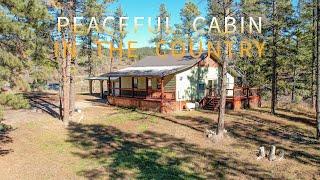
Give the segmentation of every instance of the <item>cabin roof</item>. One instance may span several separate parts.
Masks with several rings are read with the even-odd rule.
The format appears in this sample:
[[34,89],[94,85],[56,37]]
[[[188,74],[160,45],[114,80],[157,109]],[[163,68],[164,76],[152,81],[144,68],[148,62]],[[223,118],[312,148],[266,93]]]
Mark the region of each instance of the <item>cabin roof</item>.
[[113,77],[132,76],[136,76],[161,77],[180,72],[190,68],[196,64],[200,59],[197,59],[190,56],[185,56],[181,58],[177,58],[171,55],[168,55],[164,56],[148,56],[143,59],[139,61],[135,64],[129,67],[112,72],[106,73],[99,76],[102,77]]
[[[110,77],[126,77],[124,76],[131,77],[163,77],[171,74],[175,74],[186,70],[196,65],[199,61],[203,60],[207,57],[207,53],[205,52],[198,58],[194,58],[189,55],[187,55],[181,58],[178,58],[172,55],[156,56],[148,56],[129,67],[116,71],[103,74],[97,77],[86,78],[88,79],[97,80],[102,80],[106,79]],[[239,73],[232,68],[228,68],[228,72],[235,77],[240,77]],[[220,65],[223,63],[217,58],[213,57],[214,60]]]

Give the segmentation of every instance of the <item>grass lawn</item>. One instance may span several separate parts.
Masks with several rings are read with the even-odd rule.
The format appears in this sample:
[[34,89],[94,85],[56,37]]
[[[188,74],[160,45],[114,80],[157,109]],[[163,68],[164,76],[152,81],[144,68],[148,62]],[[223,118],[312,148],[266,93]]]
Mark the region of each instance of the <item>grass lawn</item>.
[[[268,109],[246,110],[238,112],[228,112],[225,123],[228,135],[223,143],[215,143],[205,138],[203,132],[205,128],[209,126],[212,119],[217,120],[217,114],[212,112],[200,111],[181,112],[164,115],[153,113],[112,107],[97,103],[93,103],[83,108],[81,115],[76,114],[74,120],[66,128],[61,122],[45,113],[26,111],[7,111],[5,123],[10,125],[14,128],[5,134],[1,133],[0,150],[0,169],[1,179],[81,178],[99,178],[180,179],[216,179],[225,178],[229,179],[266,178],[297,179],[320,179],[320,143],[314,140],[315,130],[315,121],[311,114],[296,111],[292,112],[283,109],[278,112],[277,116],[272,116],[268,113]],[[268,147],[275,145],[280,149],[285,150],[285,159],[280,161],[257,160],[256,152],[261,145]]]

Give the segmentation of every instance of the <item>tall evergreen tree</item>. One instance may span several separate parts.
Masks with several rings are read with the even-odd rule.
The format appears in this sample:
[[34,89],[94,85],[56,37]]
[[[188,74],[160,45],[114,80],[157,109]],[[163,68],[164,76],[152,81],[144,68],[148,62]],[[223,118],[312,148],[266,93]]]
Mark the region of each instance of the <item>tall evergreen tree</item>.
[[[110,23],[112,24],[110,24],[112,28],[111,41],[113,45],[114,46],[118,47],[122,46],[122,47],[124,46],[124,42],[123,42],[127,34],[126,29],[125,27],[123,30],[120,30],[119,24],[120,22],[120,17],[126,16],[125,15],[121,6],[118,6],[115,11],[113,15],[115,19],[115,20]],[[114,61],[114,57],[117,57],[116,54],[120,54],[115,52],[113,54],[113,58],[110,59],[110,71],[112,71]]]
[[[252,57],[244,57],[237,59],[235,63],[238,68],[243,72],[244,78],[244,84],[250,87],[259,87],[264,88],[265,84],[267,84],[265,76],[266,72],[263,67],[266,67],[266,61],[265,57],[259,57],[257,53],[252,53]],[[239,21],[242,16],[246,22],[252,16],[256,21],[260,16],[264,22],[266,18],[262,12],[264,11],[265,7],[261,2],[261,0],[242,0],[239,5],[239,12],[237,16],[236,16]],[[261,41],[265,41],[265,37],[261,34],[254,32],[252,33],[248,32],[248,28],[245,28],[243,34],[238,35],[239,41],[245,39]],[[247,26],[247,22],[245,25]]]
[[[159,11],[159,13],[157,17],[156,18],[156,24],[154,29],[154,33],[155,35],[151,40],[150,42],[155,43],[159,43],[157,42],[163,41],[167,42],[169,40],[170,36],[169,37],[169,32],[166,31],[166,17],[170,18],[170,15],[165,6],[165,4],[160,4]],[[159,22],[160,27],[158,31],[158,16],[160,19],[160,24]],[[159,48],[160,50],[162,49],[162,45],[161,43]],[[161,51],[160,53],[162,53]]]
[[[94,54],[94,48],[93,44],[102,37],[106,39],[107,35],[101,31],[103,31],[102,27],[98,27],[102,30],[99,32],[95,31],[94,29],[90,29],[88,33],[86,27],[81,37],[82,41],[81,43],[82,49],[81,54],[82,56],[87,58],[85,64],[88,68],[87,71],[89,76],[94,76],[95,74],[95,68],[97,67],[98,61],[97,63],[98,59]],[[79,14],[83,16],[84,18],[84,24],[89,24],[93,16],[96,20],[98,24],[102,24],[103,22],[102,23],[103,18],[107,12],[107,10],[108,6],[114,1],[106,0],[101,1],[99,0],[82,0],[84,1],[79,4],[78,10],[79,8]]]
[[180,18],[182,22],[181,26],[182,34],[184,34],[186,38],[180,39],[180,41],[185,42],[187,47],[187,51],[190,52],[190,48],[189,43],[191,42],[195,42],[198,38],[198,37],[194,35],[193,24],[194,19],[201,14],[200,13],[200,12],[197,6],[197,5],[192,2],[186,2],[184,6],[180,11]]
[[0,3],[0,15],[1,21],[0,34],[1,32],[0,41],[0,86],[8,82],[13,89],[28,90],[30,81],[36,83],[46,80],[53,69],[54,65],[50,60],[49,53],[50,48],[48,43],[50,38],[48,30],[50,23],[49,24],[51,18],[43,2],[42,1],[30,0],[25,1],[21,0],[2,0]]
[[[219,111],[218,120],[217,135],[222,137],[224,132],[225,107],[226,103],[227,89],[227,67],[230,59],[229,59],[227,47],[223,45],[222,49],[222,53],[221,57],[222,65],[220,72],[220,92]],[[234,2],[233,0],[210,0],[208,3],[208,18],[206,19],[212,19],[212,17],[215,17],[221,21],[218,22],[221,27],[225,27],[225,23],[224,18],[228,16],[232,16],[234,12],[233,8]],[[207,37],[208,41],[214,41],[218,40],[222,42],[231,41],[231,37],[227,34],[214,32],[213,31]]]
[[290,22],[292,15],[293,17],[293,12],[292,5],[290,1],[282,0],[277,1],[274,0],[270,1],[263,1],[266,7],[266,12],[271,12],[267,14],[267,18],[269,23],[269,25],[265,32],[265,36],[271,38],[267,38],[267,48],[269,51],[267,55],[271,61],[271,102],[271,114],[275,114],[276,105],[277,103],[278,85],[277,80],[278,82],[278,68],[283,61],[288,59],[282,57],[288,52],[286,45],[286,41],[285,39],[290,30]]

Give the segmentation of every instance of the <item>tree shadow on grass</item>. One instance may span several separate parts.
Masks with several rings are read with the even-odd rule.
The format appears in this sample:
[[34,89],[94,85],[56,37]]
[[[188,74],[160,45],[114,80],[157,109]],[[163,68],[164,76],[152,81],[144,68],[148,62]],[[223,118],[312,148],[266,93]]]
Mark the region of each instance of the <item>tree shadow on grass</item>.
[[[242,119],[231,123],[226,127],[229,134],[234,138],[239,140],[239,145],[248,148],[248,143],[258,146],[264,146],[277,145],[277,147],[285,150],[288,157],[302,163],[307,163],[314,166],[320,166],[320,155],[308,152],[307,148],[312,148],[319,151],[320,142],[314,139],[311,131],[287,124],[285,124],[262,117],[254,114],[249,111],[238,111],[240,112],[229,111],[228,115],[237,119],[242,118]],[[166,117],[166,116],[141,112],[142,113],[158,117],[164,120],[170,121],[183,126],[196,130],[200,132],[204,132],[205,128],[216,128],[216,124],[210,124],[210,118],[199,116],[195,117],[191,116],[182,116]],[[292,147],[284,146],[283,142],[290,143]],[[285,117],[289,121],[293,121]],[[263,113],[267,112],[261,111]]]
[[309,148],[316,150],[320,148],[320,142],[313,138],[312,132],[300,128],[295,126],[291,126],[264,118],[260,116],[249,113],[249,112],[244,111],[235,113],[229,115],[239,118],[242,117],[242,119],[233,123],[227,127],[228,131],[235,139],[239,139],[240,142],[254,144],[257,146],[266,146],[275,145],[279,148],[285,150],[288,157],[301,163],[307,163],[313,166],[320,167],[320,154],[315,154],[308,151]]
[[13,152],[13,150],[11,149],[4,149],[1,147],[5,144],[14,142],[13,141],[12,139],[9,135],[9,134],[13,129],[10,127],[4,124],[3,125],[0,121],[0,127],[1,125],[0,132],[0,156],[2,156],[6,155],[11,152]]
[[[316,120],[310,117],[305,115],[302,113],[298,114],[300,113],[295,112],[294,115],[289,115],[285,113],[284,113],[280,111],[288,112],[292,113],[293,112],[291,112],[287,110],[280,110],[280,109],[276,112],[275,116],[280,117],[278,118],[283,118],[288,120],[294,122],[302,123],[306,125],[315,127],[316,125]],[[254,111],[264,113],[270,113],[270,111],[264,109],[258,108],[260,109],[251,109]],[[293,116],[296,115],[298,116]],[[303,116],[305,117],[300,117]]]
[[80,149],[73,154],[84,159],[88,159],[96,161],[99,167],[81,170],[78,174],[87,178],[93,178],[106,177],[119,179],[126,178],[151,179],[214,179],[227,177],[266,178],[272,177],[271,173],[262,169],[258,166],[250,163],[231,158],[232,156],[225,152],[211,149],[205,149],[193,144],[188,143],[183,139],[166,134],[149,131],[139,134],[124,132],[111,126],[107,126],[98,124],[88,125],[76,123],[70,123],[68,128],[69,134],[68,142],[70,142]]
[[294,110],[284,109],[286,108],[279,108],[278,106],[277,110],[278,110],[290,113],[301,116],[304,116],[310,118],[315,119],[316,117],[315,113],[306,112],[302,112]]
[[59,110],[59,106],[55,104],[55,101],[57,101],[53,98],[55,95],[56,94],[38,92],[34,92],[32,93],[25,93],[24,96],[29,99],[29,104],[30,102],[31,107],[39,109],[55,118],[60,118]]

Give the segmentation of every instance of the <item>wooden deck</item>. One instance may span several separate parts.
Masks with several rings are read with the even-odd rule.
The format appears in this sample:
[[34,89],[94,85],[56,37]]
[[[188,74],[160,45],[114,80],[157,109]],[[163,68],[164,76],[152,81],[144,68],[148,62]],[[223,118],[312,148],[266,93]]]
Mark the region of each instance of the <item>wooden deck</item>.
[[[232,96],[227,96],[226,99],[226,108],[229,109],[238,110],[248,108],[259,107],[261,106],[261,102],[260,91],[258,88],[251,88],[237,87],[233,89],[227,89],[227,94],[232,94]],[[201,98],[200,104],[199,102],[201,108],[208,110],[212,110],[214,111],[219,109],[220,103],[220,95],[219,95],[215,93],[210,93],[202,99]],[[232,93],[229,92],[232,91]]]

